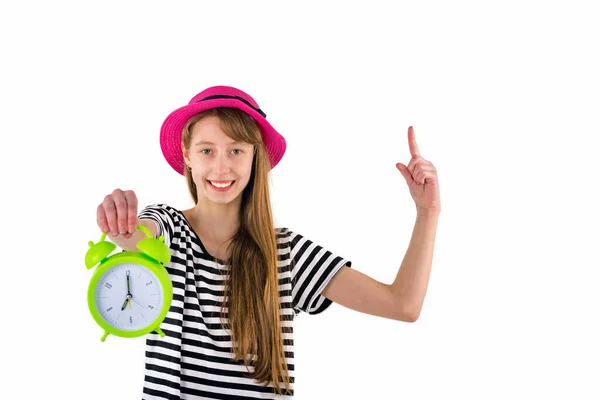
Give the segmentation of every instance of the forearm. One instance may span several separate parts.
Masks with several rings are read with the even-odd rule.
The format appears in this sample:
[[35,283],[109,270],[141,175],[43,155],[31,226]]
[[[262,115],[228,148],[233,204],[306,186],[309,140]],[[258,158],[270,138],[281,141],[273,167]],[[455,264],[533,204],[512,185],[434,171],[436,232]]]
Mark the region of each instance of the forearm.
[[395,279],[391,286],[393,292],[397,297],[399,305],[417,320],[423,305],[429,281],[434,249],[435,238],[438,224],[439,212],[428,211],[418,211],[414,228],[410,243],[399,270]]

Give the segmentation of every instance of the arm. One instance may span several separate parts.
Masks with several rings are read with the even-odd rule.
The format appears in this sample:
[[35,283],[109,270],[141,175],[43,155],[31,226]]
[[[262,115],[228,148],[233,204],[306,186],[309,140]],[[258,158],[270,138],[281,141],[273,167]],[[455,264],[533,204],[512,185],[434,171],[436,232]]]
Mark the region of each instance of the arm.
[[398,308],[398,311],[412,321],[416,321],[420,314],[424,301],[428,285],[432,263],[439,213],[435,212],[430,213],[424,212],[422,213],[417,213],[416,221],[410,243],[394,282],[390,285],[390,289],[393,295]]
[[348,308],[371,315],[407,322],[415,322],[419,317],[424,300],[429,280],[434,248],[434,243],[439,213],[433,213],[424,212],[418,214],[410,243],[394,282],[390,285],[378,281],[354,269],[345,267],[340,270],[323,291],[323,295],[329,299]]
[[405,179],[417,210],[417,218],[409,246],[396,277],[391,285],[384,284],[348,268],[342,268],[326,289],[327,297],[347,307],[370,314],[408,322],[415,322],[420,315],[429,281],[439,214],[441,209],[440,202],[439,185],[436,167],[430,162],[421,157],[416,141],[413,128],[408,128],[408,140],[411,157],[408,166],[398,162],[396,166]]

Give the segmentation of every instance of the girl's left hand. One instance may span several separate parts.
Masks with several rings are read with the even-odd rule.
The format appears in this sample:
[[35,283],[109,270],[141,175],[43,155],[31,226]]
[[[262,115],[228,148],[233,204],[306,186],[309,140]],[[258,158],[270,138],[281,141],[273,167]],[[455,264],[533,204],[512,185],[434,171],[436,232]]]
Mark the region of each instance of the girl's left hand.
[[419,150],[416,142],[413,128],[411,125],[408,129],[408,140],[411,157],[408,167],[401,163],[397,163],[396,166],[405,179],[408,185],[410,193],[415,202],[418,212],[441,212],[441,207],[437,171],[434,165],[420,156]]

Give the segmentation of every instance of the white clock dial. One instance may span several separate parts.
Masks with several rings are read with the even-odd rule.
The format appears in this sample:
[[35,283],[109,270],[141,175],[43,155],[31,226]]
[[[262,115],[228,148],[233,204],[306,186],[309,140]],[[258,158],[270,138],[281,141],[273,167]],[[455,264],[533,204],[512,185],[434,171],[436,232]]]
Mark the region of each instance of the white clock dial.
[[157,276],[149,269],[141,265],[133,263],[123,263],[114,266],[107,270],[98,281],[94,294],[99,313],[105,321],[115,328],[124,331],[135,331],[145,328],[155,321],[163,307],[164,295],[161,284]]

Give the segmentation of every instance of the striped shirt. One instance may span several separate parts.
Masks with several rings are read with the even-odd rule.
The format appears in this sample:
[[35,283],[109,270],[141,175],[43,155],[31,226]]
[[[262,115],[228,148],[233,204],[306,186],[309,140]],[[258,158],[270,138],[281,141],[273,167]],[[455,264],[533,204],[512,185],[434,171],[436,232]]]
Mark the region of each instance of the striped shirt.
[[[285,228],[275,228],[278,247],[278,269],[281,310],[281,323],[285,354],[290,376],[292,395],[276,395],[272,384],[265,386],[248,377],[248,372],[242,361],[234,362],[230,332],[221,327],[220,314],[224,291],[225,266],[222,260],[215,260],[206,250],[203,244],[181,211],[164,204],[154,204],[146,207],[139,214],[139,219],[150,219],[156,222],[158,229],[158,236],[163,235],[171,254],[171,262],[165,266],[173,282],[173,299],[169,312],[160,327],[166,336],[162,337],[153,332],[146,336],[145,376],[142,399],[292,399],[294,378],[294,348],[293,325],[294,317],[300,313],[319,314],[331,305],[331,301],[320,294],[337,272],[345,265],[351,268],[351,262],[328,251],[304,237]],[[251,364],[249,370],[254,371]]]

